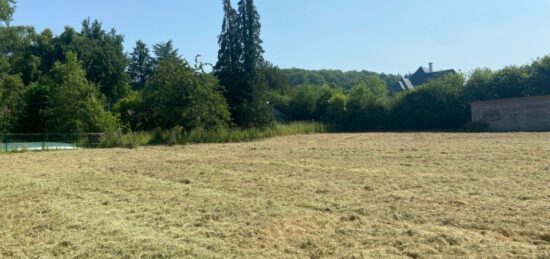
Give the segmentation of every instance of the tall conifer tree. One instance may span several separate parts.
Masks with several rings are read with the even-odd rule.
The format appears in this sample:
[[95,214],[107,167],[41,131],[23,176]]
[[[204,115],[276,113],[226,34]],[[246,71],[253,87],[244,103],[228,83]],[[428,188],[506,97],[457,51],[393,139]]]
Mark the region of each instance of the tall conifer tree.
[[260,35],[261,30],[260,17],[252,0],[241,0],[238,4],[238,13],[231,5],[230,0],[224,0],[224,9],[225,15],[221,33],[219,37],[220,50],[218,56],[219,60],[215,67],[215,73],[218,77],[221,83],[226,89],[226,96],[231,109],[233,120],[236,124],[242,127],[263,127],[269,125],[273,120],[272,113],[267,101],[267,86],[260,73],[258,73],[260,65],[263,61],[263,51]]
[[243,75],[243,81],[245,101],[242,109],[243,113],[240,121],[241,125],[248,127],[263,127],[273,123],[273,114],[268,103],[268,88],[265,79],[259,71],[261,65],[264,60],[263,55],[264,51],[262,47],[263,42],[260,37],[261,29],[260,16],[256,8],[253,0],[240,0],[238,4],[239,16],[240,32],[243,49],[242,57]]
[[147,48],[146,44],[141,41],[137,41],[136,46],[130,56],[130,63],[128,69],[128,73],[132,82],[132,86],[134,90],[142,90],[152,73],[153,67],[153,60],[149,53],[149,49]]
[[239,113],[239,104],[243,101],[240,91],[241,83],[239,79],[242,77],[241,57],[242,49],[241,41],[239,33],[239,19],[237,12],[232,6],[230,0],[223,0],[224,10],[224,18],[222,26],[222,31],[218,38],[220,49],[218,53],[218,61],[214,68],[214,72],[220,82],[225,88],[225,95],[229,105],[233,120],[235,120]]

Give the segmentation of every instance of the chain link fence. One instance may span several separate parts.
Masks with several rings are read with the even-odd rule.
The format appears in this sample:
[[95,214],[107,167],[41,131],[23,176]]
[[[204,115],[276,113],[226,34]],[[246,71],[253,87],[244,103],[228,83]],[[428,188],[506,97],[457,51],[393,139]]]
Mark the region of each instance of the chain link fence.
[[104,133],[84,133],[80,134],[64,133],[59,133],[57,134],[0,134],[0,151],[6,152],[25,151],[63,150],[73,150],[81,148],[91,148],[96,147],[100,144]]

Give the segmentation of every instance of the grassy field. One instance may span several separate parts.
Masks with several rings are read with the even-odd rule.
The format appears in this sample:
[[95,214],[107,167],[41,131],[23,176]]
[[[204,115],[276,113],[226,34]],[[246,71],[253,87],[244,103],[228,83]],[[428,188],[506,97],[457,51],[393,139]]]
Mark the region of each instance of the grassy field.
[[0,258],[50,258],[54,257],[135,258],[377,258],[475,257],[492,258],[550,258],[550,133],[484,134],[405,134],[333,134],[281,137],[257,142],[234,144],[209,144],[169,147],[147,147],[132,149],[62,151],[39,153],[0,154]]

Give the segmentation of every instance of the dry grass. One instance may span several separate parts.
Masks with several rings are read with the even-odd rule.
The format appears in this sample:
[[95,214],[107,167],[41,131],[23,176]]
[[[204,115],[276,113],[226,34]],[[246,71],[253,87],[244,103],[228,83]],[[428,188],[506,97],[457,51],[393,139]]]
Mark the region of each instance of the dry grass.
[[384,257],[407,258],[441,257],[550,258],[550,134],[536,134],[357,134],[319,135],[284,137],[251,143],[194,145],[175,147],[151,147],[128,150],[123,149],[11,154],[0,154],[0,257],[158,258],[187,257],[212,258],[377,258]]

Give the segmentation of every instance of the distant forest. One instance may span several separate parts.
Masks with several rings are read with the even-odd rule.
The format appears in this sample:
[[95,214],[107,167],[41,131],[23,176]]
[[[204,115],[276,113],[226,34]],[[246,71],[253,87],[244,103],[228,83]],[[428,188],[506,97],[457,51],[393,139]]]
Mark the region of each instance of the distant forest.
[[140,41],[136,42],[134,49],[128,53],[123,48],[124,36],[114,29],[106,30],[98,20],[85,19],[79,29],[67,27],[58,36],[48,29],[38,33],[33,26],[9,26],[16,8],[16,0],[0,0],[0,133],[63,133],[129,131],[148,131],[178,128],[186,130],[257,129],[274,127],[278,122],[307,121],[320,122],[339,131],[421,130],[460,130],[479,127],[470,123],[469,102],[477,100],[550,94],[550,57],[541,58],[526,66],[510,66],[500,70],[478,69],[469,74],[457,74],[431,81],[412,91],[393,93],[389,90],[399,80],[399,76],[360,71],[280,69],[263,58],[260,16],[253,0],[239,0],[235,5],[229,0],[223,0],[224,18],[218,39],[219,49],[217,62],[211,68],[198,57],[191,62],[182,58],[178,49],[168,40],[150,45]]
[[383,80],[387,86],[391,89],[397,85],[400,78],[400,76],[398,75],[379,73],[367,71],[352,71],[330,70],[326,69],[322,70],[309,70],[294,68],[289,69],[281,69],[289,84],[293,86],[308,85],[328,85],[334,87],[341,87],[348,90],[361,82],[365,81],[372,76],[376,76]]

